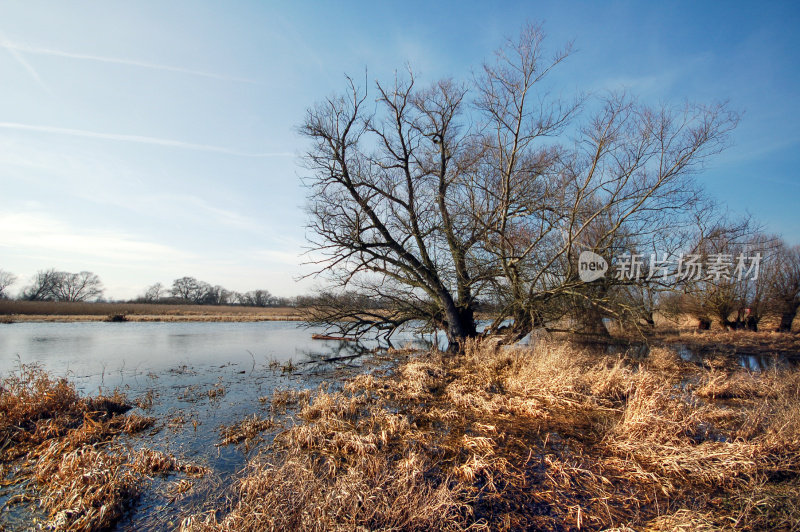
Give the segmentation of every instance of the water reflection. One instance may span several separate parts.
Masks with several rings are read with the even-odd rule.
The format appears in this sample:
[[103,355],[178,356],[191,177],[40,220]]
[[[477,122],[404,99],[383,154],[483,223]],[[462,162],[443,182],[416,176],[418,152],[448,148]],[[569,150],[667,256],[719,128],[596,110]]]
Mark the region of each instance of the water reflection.
[[[312,340],[310,335],[321,330],[303,328],[298,322],[260,322],[256,323],[21,323],[5,326],[0,331],[0,372],[6,373],[17,368],[19,364],[37,363],[54,374],[74,378],[82,388],[90,390],[100,385],[114,386],[149,373],[163,373],[177,367],[209,368],[231,363],[244,366],[265,365],[273,361],[282,364],[292,360],[295,364],[304,360],[316,361],[368,352],[380,346],[375,340],[362,343]],[[431,346],[406,330],[395,338],[396,346],[412,342],[421,347]]]
[[740,366],[751,371],[758,372],[798,365],[799,361],[797,357],[791,357],[787,355],[765,355],[741,354],[737,356],[737,361]]
[[[736,361],[739,366],[750,371],[759,372],[780,368],[795,366],[800,362],[800,357],[782,353],[778,354],[770,353],[765,354],[743,353],[738,353],[736,356]],[[686,344],[681,343],[677,343],[672,345],[677,353],[683,361],[699,365],[706,365],[702,355]]]

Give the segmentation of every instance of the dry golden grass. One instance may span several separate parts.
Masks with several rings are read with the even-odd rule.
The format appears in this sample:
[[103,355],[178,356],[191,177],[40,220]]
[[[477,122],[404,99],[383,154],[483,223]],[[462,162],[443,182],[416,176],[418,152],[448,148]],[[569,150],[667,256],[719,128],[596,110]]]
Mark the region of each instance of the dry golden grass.
[[655,348],[644,360],[598,354],[587,348],[542,342],[534,348],[509,349],[473,344],[457,357],[434,352],[409,360],[389,376],[361,375],[337,392],[321,391],[297,413],[301,422],[279,434],[272,445],[252,461],[237,484],[237,499],[222,517],[206,512],[183,521],[183,530],[503,530],[520,529],[567,530],[611,528],[649,530],[773,529],[798,530],[800,513],[800,372],[794,369],[754,376],[740,370],[704,369],[684,362],[669,348]]
[[[33,490],[49,519],[44,527],[55,530],[103,530],[111,528],[122,515],[126,507],[139,493],[148,475],[170,471],[178,471],[195,476],[205,474],[205,469],[178,461],[173,457],[145,449],[133,454],[115,441],[120,434],[135,434],[153,425],[154,419],[127,412],[130,408],[125,397],[118,393],[88,398],[79,396],[73,385],[63,379],[54,379],[35,366],[23,366],[19,372],[3,379],[0,388],[0,459],[3,486],[17,485],[20,490]],[[28,497],[20,493],[17,499],[22,502]]]
[[34,321],[110,321],[111,316],[124,316],[125,321],[143,321],[147,322],[160,321],[180,322],[187,321],[217,322],[260,321],[295,321],[307,318],[306,312],[302,309],[290,307],[261,308],[257,307],[189,305],[130,303],[102,303],[26,301],[0,300],[0,317],[9,322]]
[[296,407],[300,405],[304,406],[308,404],[311,396],[310,390],[297,390],[289,389],[285,390],[281,389],[274,389],[272,396],[259,397],[260,402],[270,404],[270,409],[272,413],[281,414],[285,413],[289,407]]

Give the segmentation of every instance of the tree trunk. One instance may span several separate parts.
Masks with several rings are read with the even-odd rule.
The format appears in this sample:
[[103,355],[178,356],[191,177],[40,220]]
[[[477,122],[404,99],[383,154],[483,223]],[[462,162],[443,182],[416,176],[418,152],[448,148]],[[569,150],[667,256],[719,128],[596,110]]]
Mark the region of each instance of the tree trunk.
[[474,319],[474,311],[471,307],[459,308],[448,294],[444,294],[441,298],[445,308],[445,315],[447,322],[446,334],[448,339],[448,352],[456,352],[462,349],[464,340],[477,336],[476,325]]
[[609,337],[610,334],[603,319],[603,315],[599,312],[593,309],[589,309],[584,315],[580,317],[581,326],[580,333],[589,334],[602,337]]
[[793,305],[792,308],[788,308],[784,310],[781,314],[781,320],[779,325],[778,332],[791,332],[793,322],[796,315],[798,307]]

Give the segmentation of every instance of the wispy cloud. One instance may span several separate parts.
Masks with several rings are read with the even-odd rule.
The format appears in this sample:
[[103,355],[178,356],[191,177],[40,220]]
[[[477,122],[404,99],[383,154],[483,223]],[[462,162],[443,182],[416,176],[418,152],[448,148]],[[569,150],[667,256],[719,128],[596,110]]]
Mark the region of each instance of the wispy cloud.
[[26,250],[44,254],[51,254],[55,257],[91,257],[95,259],[130,262],[140,262],[174,260],[189,261],[193,259],[192,255],[168,246],[139,239],[135,236],[108,231],[80,230],[58,219],[46,214],[40,213],[6,212],[0,214],[0,226],[8,229],[0,233],[0,248],[7,247],[19,252]]
[[235,156],[260,158],[271,157],[290,157],[295,154],[289,152],[277,152],[251,153],[213,145],[198,144],[175,140],[144,136],[96,132],[85,130],[48,126],[33,125],[9,122],[0,122],[0,128],[5,129],[18,130],[96,139],[146,144],[217,153]]
[[771,131],[756,130],[754,131],[748,131],[749,135],[741,141],[741,145],[732,150],[728,150],[719,156],[719,165],[723,166],[730,166],[741,165],[742,163],[755,162],[764,159],[779,151],[788,150],[796,151],[798,145],[800,145],[800,136],[780,136]]
[[48,48],[29,46],[24,44],[8,41],[0,35],[0,47],[4,47],[21,62],[25,64],[24,59],[20,58],[19,52],[30,54],[54,56],[78,60],[82,60],[130,66],[185,74],[227,81],[254,84],[262,84],[259,81],[247,78],[231,76],[204,71],[137,60],[96,55],[92,54],[78,53]]
[[663,65],[659,68],[651,67],[650,72],[644,72],[638,75],[626,75],[604,78],[596,81],[591,88],[595,92],[617,91],[622,90],[641,95],[659,95],[668,93],[679,81],[688,77],[699,71],[710,61],[710,53],[700,53],[694,56],[687,58],[682,62],[673,66]]

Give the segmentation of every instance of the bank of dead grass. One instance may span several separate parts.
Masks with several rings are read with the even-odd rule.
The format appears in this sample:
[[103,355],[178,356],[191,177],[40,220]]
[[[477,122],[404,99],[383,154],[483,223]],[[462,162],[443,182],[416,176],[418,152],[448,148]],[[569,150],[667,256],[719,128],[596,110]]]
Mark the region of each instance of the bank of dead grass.
[[191,321],[214,322],[269,321],[295,321],[307,318],[306,309],[291,307],[250,307],[234,305],[201,305],[179,304],[66,302],[0,300],[0,321],[16,322],[35,321],[109,321],[109,316],[123,316],[125,321],[136,321],[151,322],[158,321],[181,322]]
[[237,499],[222,519],[215,514],[197,515],[183,522],[184,530],[351,530],[355,529],[428,530],[530,529],[553,530],[623,528],[670,530],[799,528],[800,510],[796,497],[800,486],[800,373],[794,369],[757,375],[688,365],[670,348],[654,348],[644,360],[600,355],[577,346],[542,342],[534,348],[507,349],[473,343],[458,357],[433,352],[410,360],[389,376],[361,375],[337,392],[320,391],[298,414],[300,423],[279,434],[269,449],[251,462],[237,485]]

